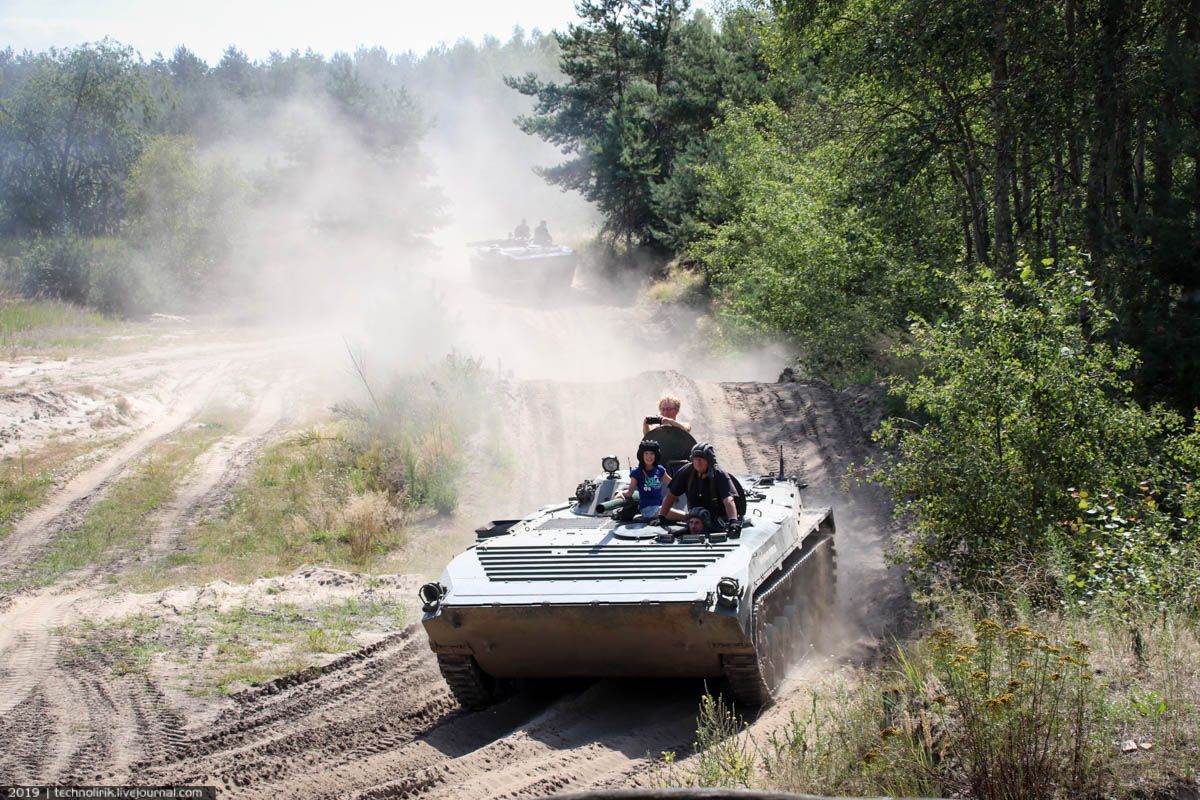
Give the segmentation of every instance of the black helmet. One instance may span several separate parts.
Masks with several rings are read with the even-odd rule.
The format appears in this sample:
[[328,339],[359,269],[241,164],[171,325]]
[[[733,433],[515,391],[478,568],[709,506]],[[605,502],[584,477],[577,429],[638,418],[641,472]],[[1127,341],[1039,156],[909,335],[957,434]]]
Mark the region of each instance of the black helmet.
[[661,458],[661,446],[659,442],[651,439],[646,439],[640,442],[637,452],[637,463],[640,467],[642,463],[644,453],[648,451],[655,453],[655,465],[657,466]]
[[716,464],[716,455],[713,446],[707,442],[700,442],[693,446],[690,452],[690,458],[702,457],[708,460],[710,465]]
[[709,511],[705,508],[701,506],[690,508],[688,513],[689,523],[691,519],[698,519],[702,521],[705,531],[711,531],[713,528],[712,521],[712,517]]

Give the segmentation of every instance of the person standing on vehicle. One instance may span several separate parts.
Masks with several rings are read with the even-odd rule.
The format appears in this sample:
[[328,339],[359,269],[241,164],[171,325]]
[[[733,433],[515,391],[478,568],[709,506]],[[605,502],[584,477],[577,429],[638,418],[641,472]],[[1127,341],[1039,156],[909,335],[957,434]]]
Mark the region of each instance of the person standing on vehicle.
[[541,220],[534,231],[533,238],[533,244],[539,246],[550,246],[554,243],[549,232],[546,220]]
[[525,219],[522,219],[517,227],[513,231],[512,237],[517,240],[527,241],[530,237],[530,229]]
[[691,451],[691,464],[678,471],[668,487],[666,496],[655,519],[656,524],[664,525],[670,521],[684,521],[687,515],[673,508],[675,501],[682,496],[686,496],[688,509],[703,508],[707,510],[715,524],[726,529],[734,536],[740,534],[741,524],[737,514],[734,484],[729,474],[717,466],[715,451],[711,444],[704,442],[695,445]]
[[639,493],[639,512],[646,519],[653,519],[658,512],[663,502],[663,493],[669,478],[666,469],[659,462],[661,455],[661,446],[657,441],[645,440],[640,443],[637,453],[637,466],[630,471],[630,481],[620,496],[627,501],[635,490]]
[[645,417],[643,423],[643,436],[647,435],[652,429],[661,426],[667,426],[679,428],[690,433],[692,425],[677,418],[681,408],[681,401],[678,397],[669,394],[663,396],[658,403],[659,414]]

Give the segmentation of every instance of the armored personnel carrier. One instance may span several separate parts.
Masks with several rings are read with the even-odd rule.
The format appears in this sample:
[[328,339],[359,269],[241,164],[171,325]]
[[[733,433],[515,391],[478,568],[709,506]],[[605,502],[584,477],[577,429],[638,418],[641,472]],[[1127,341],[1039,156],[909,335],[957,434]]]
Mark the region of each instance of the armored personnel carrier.
[[[477,542],[448,565],[439,581],[421,586],[422,621],[444,677],[457,699],[469,709],[491,704],[509,679],[618,676],[644,677],[725,678],[736,701],[755,707],[769,704],[789,668],[811,650],[832,607],[835,589],[834,522],[830,508],[804,508],[796,481],[781,474],[733,476],[744,527],[737,538],[720,531],[693,536],[684,528],[658,528],[614,496],[629,482],[616,457],[607,456],[597,477],[581,481],[572,498],[544,507],[521,519],[497,520],[477,530]],[[664,463],[683,465],[694,440],[679,428],[663,427],[649,434],[661,443]]]
[[573,281],[578,254],[570,247],[531,244],[527,239],[509,238],[469,242],[468,246],[473,248],[470,260],[472,278],[481,286],[496,291],[524,291],[532,289],[569,289]]

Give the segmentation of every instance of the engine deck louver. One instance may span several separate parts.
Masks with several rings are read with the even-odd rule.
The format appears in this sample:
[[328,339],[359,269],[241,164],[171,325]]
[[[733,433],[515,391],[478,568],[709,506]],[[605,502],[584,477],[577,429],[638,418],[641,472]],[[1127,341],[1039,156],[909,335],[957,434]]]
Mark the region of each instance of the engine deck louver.
[[684,579],[720,559],[738,547],[737,541],[709,546],[674,544],[666,545],[647,543],[600,547],[582,546],[493,546],[479,549],[477,556],[490,581],[599,581]]

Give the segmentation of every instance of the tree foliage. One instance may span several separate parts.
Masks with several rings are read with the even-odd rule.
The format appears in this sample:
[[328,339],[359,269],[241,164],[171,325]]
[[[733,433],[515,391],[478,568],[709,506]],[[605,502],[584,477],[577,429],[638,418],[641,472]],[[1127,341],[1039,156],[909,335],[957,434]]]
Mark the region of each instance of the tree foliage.
[[1071,0],[1057,4],[1033,0],[949,0],[775,0],[781,32],[776,40],[793,63],[816,63],[828,89],[829,109],[849,124],[845,135],[876,142],[891,154],[888,187],[895,192],[919,191],[904,177],[933,166],[952,193],[963,255],[970,262],[990,264],[1000,275],[1013,270],[1017,251],[1059,259],[1070,242],[1081,246],[1092,256],[1087,268],[1106,304],[1118,314],[1111,335],[1143,353],[1138,383],[1148,396],[1169,399],[1185,412],[1200,399],[1200,273],[1192,267],[1200,255],[1200,8],[1195,1]]
[[[913,321],[907,355],[920,360],[921,372],[913,379],[897,379],[890,390],[920,417],[920,424],[896,417],[885,422],[878,436],[893,449],[886,462],[876,467],[875,478],[895,492],[899,509],[912,523],[900,553],[921,581],[988,592],[1007,591],[1015,575],[1034,576],[1039,582],[1054,574],[1070,585],[1090,567],[1097,539],[1093,531],[1073,521],[1080,515],[1080,497],[1136,496],[1145,478],[1162,470],[1162,448],[1182,428],[1179,417],[1160,408],[1146,411],[1134,400],[1132,383],[1125,377],[1136,363],[1129,347],[1112,345],[1104,338],[1115,319],[1101,304],[1076,255],[1065,263],[1017,261],[1018,274],[1002,278],[985,266],[955,279],[954,318]],[[1143,556],[1160,549],[1155,532],[1142,526],[1127,544]],[[1042,598],[1064,596],[1061,584],[1034,584]],[[1196,466],[1185,459],[1178,462],[1185,472]]]
[[691,252],[707,271],[714,293],[714,307],[725,321],[742,330],[785,333],[795,341],[807,366],[817,373],[844,380],[862,368],[878,333],[896,325],[923,284],[934,284],[918,273],[907,273],[878,236],[872,219],[848,197],[849,187],[836,168],[849,154],[835,141],[807,153],[796,149],[794,128],[774,105],[731,111],[712,133],[713,156],[701,169],[700,214],[725,221],[705,227]]
[[4,177],[0,200],[6,230],[45,233],[64,230],[93,234],[114,231],[121,220],[124,179],[141,148],[153,110],[145,78],[132,50],[107,41],[95,45],[50,52],[28,59],[21,84],[0,104],[0,173]]
[[228,266],[231,244],[227,233],[234,225],[237,212],[245,206],[247,189],[228,165],[220,162],[202,162],[197,156],[194,142],[188,137],[161,136],[151,139],[130,171],[126,192],[128,240],[141,257],[162,264],[162,279],[169,285],[160,288],[196,298],[222,287],[220,271]]
[[752,9],[739,8],[726,15],[718,28],[707,14],[689,12],[689,0],[583,0],[575,6],[581,21],[556,35],[565,81],[541,79],[532,74],[509,78],[510,86],[537,100],[534,112],[517,120],[522,129],[560,147],[568,160],[540,171],[550,183],[579,193],[595,204],[605,219],[605,231],[628,244],[678,247],[687,243],[689,182],[679,174],[697,161],[705,133],[720,116],[722,102],[753,103],[783,95],[770,77]]

